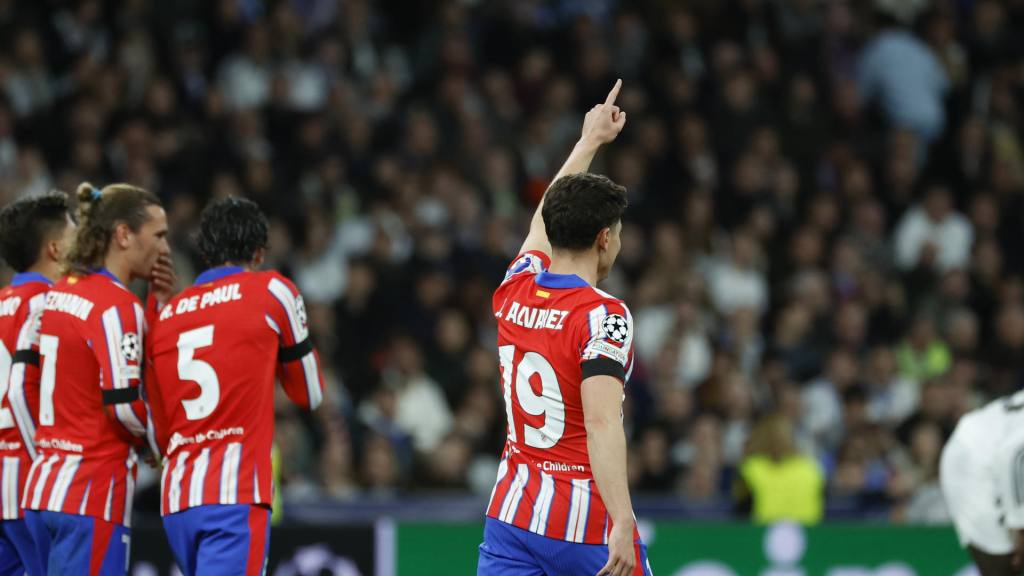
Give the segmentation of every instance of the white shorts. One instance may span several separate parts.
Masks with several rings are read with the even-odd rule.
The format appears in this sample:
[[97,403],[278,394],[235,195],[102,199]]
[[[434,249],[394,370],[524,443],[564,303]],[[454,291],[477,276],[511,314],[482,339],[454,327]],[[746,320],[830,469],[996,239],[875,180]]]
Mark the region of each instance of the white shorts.
[[964,548],[969,545],[983,552],[994,555],[1010,554],[1014,549],[1013,533],[1002,524],[1003,513],[992,463],[994,456],[991,451],[980,452],[969,447],[955,431],[942,451],[940,463],[940,485],[961,544]]

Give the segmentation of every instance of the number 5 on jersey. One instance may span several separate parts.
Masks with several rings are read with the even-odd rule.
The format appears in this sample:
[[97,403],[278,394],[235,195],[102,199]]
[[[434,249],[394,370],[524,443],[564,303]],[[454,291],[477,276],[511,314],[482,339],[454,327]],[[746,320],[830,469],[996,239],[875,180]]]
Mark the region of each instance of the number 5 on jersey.
[[[499,355],[503,380],[504,397],[509,425],[509,439],[513,442],[519,441],[513,401],[517,403],[527,415],[544,417],[544,424],[539,428],[523,423],[525,445],[532,447],[546,449],[555,446],[563,435],[565,426],[565,407],[556,373],[546,358],[535,352],[526,352],[518,364],[514,365],[516,350],[514,345],[499,346]],[[529,380],[535,375],[539,376],[541,384],[541,394],[536,394]]]
[[214,325],[208,325],[179,334],[177,343],[178,353],[177,369],[179,378],[184,381],[192,381],[198,384],[200,391],[199,396],[193,399],[183,400],[182,404],[188,420],[197,420],[205,418],[211,415],[219,402],[220,396],[219,380],[215,371],[209,363],[194,358],[196,349],[208,347],[213,344],[214,332]]

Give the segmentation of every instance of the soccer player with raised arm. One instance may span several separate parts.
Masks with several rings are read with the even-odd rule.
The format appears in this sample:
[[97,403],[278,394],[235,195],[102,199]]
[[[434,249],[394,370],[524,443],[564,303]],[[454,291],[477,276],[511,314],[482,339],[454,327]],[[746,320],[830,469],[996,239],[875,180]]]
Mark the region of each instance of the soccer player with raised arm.
[[120,183],[99,190],[85,183],[78,188],[78,229],[66,262],[68,275],[56,283],[46,295],[38,342],[40,371],[35,440],[38,453],[28,475],[22,503],[42,568],[48,574],[103,575],[126,574],[130,540],[130,521],[137,463],[136,449],[146,445],[148,418],[140,390],[142,347],[145,325],[144,308],[127,286],[134,279],[151,279],[151,291],[166,296],[172,281],[166,278],[168,254],[166,217],[158,199],[148,191]]
[[25,523],[20,500],[26,477],[36,453],[34,441],[35,421],[34,411],[38,408],[38,387],[31,384],[38,381],[38,332],[47,292],[52,284],[60,277],[62,260],[71,244],[75,229],[65,193],[54,192],[20,199],[0,210],[0,256],[16,272],[10,286],[0,289],[0,479],[0,576],[40,576],[44,574],[31,536]]
[[621,217],[626,205],[625,189],[607,178],[586,172],[599,147],[616,139],[626,121],[626,113],[614,105],[622,81],[616,83],[604,103],[591,108],[584,120],[581,137],[546,193],[533,218],[528,237],[493,297],[493,311],[498,323],[498,349],[508,423],[507,442],[487,512],[484,540],[480,547],[478,574],[487,576],[598,575],[622,576],[650,574],[645,550],[637,532],[627,484],[626,447],[621,408],[625,385],[633,365],[631,314],[623,302],[595,287],[607,276],[620,249]]
[[202,213],[198,238],[199,251],[210,268],[198,276],[194,286],[181,292],[164,307],[147,340],[147,389],[153,412],[158,443],[165,458],[161,484],[162,512],[166,533],[178,565],[185,575],[263,574],[269,542],[270,509],[273,495],[271,454],[274,431],[274,383],[279,378],[288,397],[301,408],[314,409],[322,402],[322,379],[318,357],[311,343],[303,300],[293,283],[275,271],[260,271],[268,238],[268,221],[252,201],[228,197],[208,205]]

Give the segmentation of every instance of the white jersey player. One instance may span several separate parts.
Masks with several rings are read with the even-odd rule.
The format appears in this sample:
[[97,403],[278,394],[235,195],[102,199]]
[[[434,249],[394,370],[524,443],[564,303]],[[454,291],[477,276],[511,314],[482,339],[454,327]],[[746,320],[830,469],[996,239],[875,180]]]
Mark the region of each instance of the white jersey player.
[[1024,390],[1013,395],[997,399],[963,416],[943,450],[940,463],[940,481],[942,490],[962,546],[968,549],[983,576],[1021,575],[1024,546],[1024,436]]

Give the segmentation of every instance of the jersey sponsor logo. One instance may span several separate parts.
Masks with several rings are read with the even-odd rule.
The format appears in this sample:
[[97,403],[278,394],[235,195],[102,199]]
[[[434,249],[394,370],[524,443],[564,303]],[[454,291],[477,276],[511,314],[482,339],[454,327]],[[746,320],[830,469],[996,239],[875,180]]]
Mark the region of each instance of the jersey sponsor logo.
[[0,441],[0,451],[17,451],[21,449],[22,445],[21,443],[16,441],[14,442]]
[[621,343],[626,342],[629,337],[629,327],[627,321],[623,316],[616,314],[612,314],[605,317],[602,323],[603,332],[606,337],[616,342]]
[[11,297],[0,301],[0,317],[15,315],[20,306],[22,299],[19,297]]
[[122,337],[120,345],[122,355],[128,362],[138,362],[140,355],[140,345],[138,335],[134,332],[126,332]]
[[94,303],[78,295],[55,291],[50,291],[47,295],[45,310],[66,313],[76,317],[83,321],[87,320],[89,315],[94,307]]
[[544,461],[538,464],[539,468],[546,472],[572,472],[587,473],[586,466],[580,464],[569,464],[562,462]]
[[505,320],[522,327],[530,329],[541,329],[562,330],[569,311],[552,309],[532,308],[513,301],[504,317]]
[[219,440],[231,436],[241,436],[245,434],[244,428],[240,427],[230,427],[216,430],[210,430],[205,432],[201,432],[193,436],[184,436],[177,432],[172,435],[169,443],[168,454],[172,453],[176,448],[184,445],[201,444],[211,440]]
[[55,449],[72,452],[82,453],[84,449],[82,445],[63,439],[58,438],[52,439],[39,439],[38,446],[45,449]]

